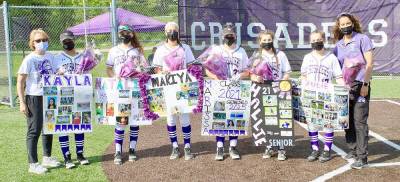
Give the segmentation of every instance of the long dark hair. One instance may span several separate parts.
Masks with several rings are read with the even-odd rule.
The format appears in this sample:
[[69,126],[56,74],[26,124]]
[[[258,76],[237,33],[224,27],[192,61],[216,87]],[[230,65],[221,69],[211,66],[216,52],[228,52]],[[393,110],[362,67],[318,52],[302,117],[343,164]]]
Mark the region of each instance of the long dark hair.
[[340,18],[345,17],[349,18],[353,24],[353,31],[358,33],[362,33],[362,27],[359,18],[351,14],[347,13],[341,13],[341,15],[340,13],[336,19],[335,25],[333,29],[333,33],[335,42],[338,41],[342,39],[344,35],[341,31],[339,22]]
[[140,53],[144,54],[144,50],[142,45],[141,44],[138,39],[138,37],[136,33],[137,32],[132,31],[133,36],[131,42],[131,44],[133,47],[138,49]]

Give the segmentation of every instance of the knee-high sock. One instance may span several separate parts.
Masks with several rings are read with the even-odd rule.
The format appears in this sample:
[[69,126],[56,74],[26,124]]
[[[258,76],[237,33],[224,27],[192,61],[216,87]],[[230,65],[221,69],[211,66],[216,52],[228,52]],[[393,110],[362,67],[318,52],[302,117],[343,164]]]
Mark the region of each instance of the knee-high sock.
[[174,147],[178,147],[178,144],[176,130],[176,126],[171,126],[167,125],[167,129],[169,134],[170,140],[173,146]]
[[324,150],[326,151],[330,151],[333,143],[334,133],[335,132],[326,132],[324,136],[324,141],[325,139],[324,146]]
[[189,126],[182,126],[182,129],[184,141],[185,148],[190,148],[191,132],[191,125],[187,125]]
[[310,141],[312,149],[313,150],[318,151],[319,149],[318,134],[318,132],[316,131],[310,131],[309,133]]
[[69,136],[67,135],[60,135],[59,137],[59,141],[61,148],[62,153],[65,160],[66,160],[68,155],[70,155],[69,144]]
[[136,147],[136,146],[138,138],[139,130],[139,126],[130,126],[130,149],[134,149],[135,151]]
[[77,154],[83,154],[84,150],[84,133],[78,133],[76,134],[75,135],[76,151]]
[[224,142],[225,138],[224,136],[216,136],[217,146],[218,147],[223,147],[224,146]]
[[124,136],[124,130],[122,129],[123,130],[116,128],[115,129],[115,142],[116,152],[122,152],[122,147]]
[[230,146],[231,147],[236,147],[237,146],[238,136],[229,136]]

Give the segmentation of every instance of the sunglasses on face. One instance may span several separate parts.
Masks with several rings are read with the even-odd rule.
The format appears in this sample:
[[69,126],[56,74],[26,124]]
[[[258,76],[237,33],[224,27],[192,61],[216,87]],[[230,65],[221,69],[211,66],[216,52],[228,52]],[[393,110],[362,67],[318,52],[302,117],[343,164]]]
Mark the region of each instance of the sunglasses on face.
[[36,40],[33,41],[37,43],[43,42],[47,42],[49,40],[47,39],[38,39]]

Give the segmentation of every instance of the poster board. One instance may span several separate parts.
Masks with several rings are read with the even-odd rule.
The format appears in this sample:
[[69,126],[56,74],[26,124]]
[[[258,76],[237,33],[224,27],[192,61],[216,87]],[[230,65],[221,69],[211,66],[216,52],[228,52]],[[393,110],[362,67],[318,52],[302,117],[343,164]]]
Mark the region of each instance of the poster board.
[[122,78],[96,78],[95,89],[95,106],[96,120],[99,124],[108,125],[113,125],[117,124],[122,125],[151,125],[152,121],[144,117],[143,103],[141,98],[139,89],[138,80],[129,78],[128,79]]
[[294,118],[298,121],[310,124],[314,127],[319,131],[323,131],[325,127],[326,128],[332,128],[337,131],[348,129],[349,125],[349,94],[347,89],[343,86],[338,85],[329,83],[313,82],[304,82],[299,86],[296,87],[293,94],[295,98],[293,100],[294,114]]
[[202,124],[201,135],[206,136],[218,135],[231,136],[248,135],[247,129],[250,122],[250,81],[241,81],[219,80],[204,79],[204,96],[203,103]]
[[150,99],[150,109],[161,117],[165,117],[169,114],[188,113],[192,113],[194,108],[197,106],[199,93],[199,85],[195,77],[186,70],[180,70],[178,71],[174,71],[167,74],[159,74],[151,75],[151,79],[149,81],[146,85]]
[[251,88],[251,114],[252,134],[255,146],[283,146],[285,147],[294,146],[294,130],[292,110],[292,96],[291,98],[292,87],[290,81],[270,81],[272,82],[258,83],[253,82]]
[[92,83],[92,76],[89,74],[80,75],[72,74],[70,75],[43,75],[42,79],[43,87],[43,130],[44,134],[58,134],[73,133],[92,132],[92,113],[91,111],[93,94]]

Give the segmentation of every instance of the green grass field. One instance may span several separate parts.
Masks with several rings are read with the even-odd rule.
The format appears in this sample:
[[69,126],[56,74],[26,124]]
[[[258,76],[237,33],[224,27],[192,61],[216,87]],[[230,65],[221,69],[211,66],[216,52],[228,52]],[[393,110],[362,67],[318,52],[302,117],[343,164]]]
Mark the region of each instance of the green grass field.
[[[5,106],[0,106],[0,113],[1,116],[0,121],[1,125],[0,130],[1,134],[0,141],[0,158],[1,156],[0,174],[2,177],[1,181],[67,181],[107,181],[102,169],[101,164],[102,155],[107,146],[113,141],[113,126],[103,126],[95,125],[93,129],[95,132],[85,135],[85,154],[92,164],[85,166],[76,165],[78,166],[72,170],[68,170],[62,167],[53,169],[50,169],[49,173],[41,176],[28,173],[28,166],[26,144],[26,121],[23,115],[18,112],[17,109],[11,109]],[[55,135],[53,141],[53,149],[52,154],[61,161],[63,160],[59,144],[57,135]],[[73,135],[70,135],[70,147],[73,158],[76,159],[75,150],[75,145]],[[38,147],[39,157],[39,161],[41,161],[42,151],[41,138],[40,138]]]
[[[31,174],[27,172],[28,168],[26,144],[25,142],[26,132],[26,121],[23,115],[18,112],[18,108],[9,108],[8,106],[0,105],[0,122],[2,125],[0,128],[0,155],[1,161],[0,170],[0,174],[4,180],[9,181],[94,181],[108,181],[101,167],[101,157],[105,149],[113,140],[113,126],[100,126],[95,123],[93,130],[95,132],[85,135],[85,154],[92,163],[87,166],[79,166],[71,170],[67,170],[62,167],[55,169],[51,169],[48,174],[41,176]],[[385,98],[400,98],[400,79],[374,79],[372,82],[372,98],[376,99]],[[61,161],[63,160],[57,136],[55,135],[53,145],[53,154]],[[105,65],[103,60],[93,71],[93,77],[105,76]],[[13,68],[15,74],[22,60],[22,54],[15,54],[13,57]],[[73,135],[70,135],[70,148],[74,158],[76,157],[74,153],[75,147]],[[40,138],[38,149],[40,157],[42,152]],[[292,77],[298,77],[298,73],[294,73]],[[1,93],[6,89],[0,88]],[[146,56],[150,53],[147,50]]]

